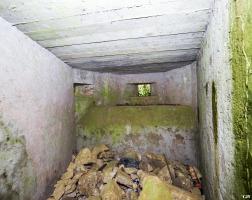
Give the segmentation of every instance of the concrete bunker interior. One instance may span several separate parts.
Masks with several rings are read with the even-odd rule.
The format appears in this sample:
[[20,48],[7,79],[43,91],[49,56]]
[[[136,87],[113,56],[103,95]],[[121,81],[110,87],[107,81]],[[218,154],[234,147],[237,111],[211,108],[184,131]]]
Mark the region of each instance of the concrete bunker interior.
[[[252,83],[251,79],[252,61],[252,0],[199,0],[185,1],[154,0],[90,1],[75,1],[65,0],[61,2],[45,0],[35,1],[1,0],[0,5],[0,123],[0,200],[47,200],[51,188],[65,171],[71,160],[73,155],[82,149],[104,143],[117,152],[124,152],[130,149],[139,152],[152,152],[165,155],[169,160],[175,160],[198,167],[202,174],[203,189],[206,200],[215,200],[248,199],[252,198]],[[145,91],[140,94],[138,85],[146,84]],[[172,199],[169,194],[159,200]]]

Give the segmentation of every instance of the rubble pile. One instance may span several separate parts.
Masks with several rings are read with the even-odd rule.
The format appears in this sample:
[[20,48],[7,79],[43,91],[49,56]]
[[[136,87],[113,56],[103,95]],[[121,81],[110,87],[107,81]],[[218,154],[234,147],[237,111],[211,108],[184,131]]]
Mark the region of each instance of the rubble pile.
[[184,165],[178,162],[167,160],[164,155],[160,155],[152,153],[146,153],[143,155],[133,151],[126,152],[122,155],[117,155],[105,145],[100,145],[95,147],[91,150],[87,148],[81,150],[77,156],[73,156],[72,161],[69,165],[66,172],[62,176],[60,180],[54,185],[55,189],[51,196],[48,200],[198,200],[202,199],[201,190],[201,175],[199,171],[196,167]]

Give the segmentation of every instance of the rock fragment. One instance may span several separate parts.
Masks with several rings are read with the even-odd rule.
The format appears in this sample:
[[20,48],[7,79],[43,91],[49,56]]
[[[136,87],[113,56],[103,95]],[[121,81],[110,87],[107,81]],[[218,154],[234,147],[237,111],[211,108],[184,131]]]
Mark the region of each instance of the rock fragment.
[[118,170],[118,168],[116,167],[110,166],[106,166],[103,171],[103,182],[106,183],[107,183],[114,178]]
[[131,187],[133,187],[133,183],[131,177],[125,172],[121,170],[118,170],[117,174],[115,179],[117,183],[118,183],[125,186],[133,188]]
[[65,185],[63,184],[61,184],[57,186],[54,191],[52,195],[53,196],[55,200],[59,200],[63,195],[65,191]]
[[148,153],[145,155],[148,160],[148,163],[154,168],[160,168],[160,169],[164,167],[166,164],[166,160],[164,155],[151,153]]
[[154,176],[147,176],[145,177],[144,177],[142,185],[143,185],[143,190],[141,191],[140,196],[138,200],[173,200],[171,194],[171,193],[166,183],[159,179],[158,177]]
[[96,162],[96,161],[95,157],[94,159],[90,150],[91,149],[86,148],[84,149],[82,149],[76,157],[75,159],[75,163],[78,165],[82,165],[94,163]]
[[92,196],[87,199],[88,200],[101,200],[101,198],[96,196]]
[[125,168],[123,169],[127,174],[131,175],[132,174],[136,174],[138,170],[135,168]]
[[102,159],[107,162],[113,160],[114,158],[114,153],[110,151],[107,151],[100,153],[98,156],[99,159]]
[[97,196],[99,195],[99,191],[98,193],[96,186],[98,182],[97,172],[92,172],[92,171],[88,173],[83,175],[80,179],[78,183],[78,186],[80,194],[83,194],[89,197],[90,196]]
[[159,171],[157,174],[157,175],[161,180],[165,181],[170,184],[172,184],[172,181],[170,173],[167,165],[165,166],[160,170]]
[[98,158],[99,156],[99,154],[103,153],[101,152],[109,151],[109,149],[106,145],[102,144],[101,145],[95,146],[92,151],[92,154],[94,158]]
[[122,200],[123,195],[123,191],[122,190],[117,183],[113,180],[112,179],[109,183],[104,186],[101,192],[101,194],[102,200]]

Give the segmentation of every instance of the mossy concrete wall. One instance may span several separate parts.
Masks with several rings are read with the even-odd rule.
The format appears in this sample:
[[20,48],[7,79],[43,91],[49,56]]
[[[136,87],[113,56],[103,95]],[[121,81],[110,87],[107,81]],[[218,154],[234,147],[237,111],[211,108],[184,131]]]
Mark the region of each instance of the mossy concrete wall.
[[[173,70],[163,73],[137,74],[119,75],[114,74],[84,73],[81,70],[75,71],[75,80],[77,84],[75,88],[75,113],[76,123],[77,145],[78,149],[83,147],[95,145],[99,143],[104,143],[109,145],[119,152],[123,152],[126,149],[134,149],[142,152],[147,151],[152,151],[166,154],[168,158],[185,162],[191,164],[198,165],[198,159],[195,141],[196,141],[196,127],[195,122],[196,114],[196,82],[195,63],[185,67]],[[133,83],[154,83],[156,86],[152,97],[136,97],[133,93],[128,90],[128,86]],[[178,104],[187,106],[155,106],[158,104]]]
[[[95,73],[91,74],[86,72],[82,74],[81,70],[75,70],[75,81],[78,83],[84,83],[93,85],[94,89],[94,93],[93,95],[96,105],[136,105],[147,104],[151,105],[160,104],[172,104],[189,105],[195,108],[197,103],[196,100],[196,72],[195,74],[196,68],[195,63],[191,64],[182,68],[172,70],[167,72],[159,73],[133,74],[118,75],[114,74],[104,73]],[[152,93],[153,97],[134,98],[135,94],[129,90],[129,84],[133,83],[155,83],[155,88]]]
[[[75,85],[74,91],[75,103],[75,123],[77,124],[80,119],[84,116],[91,107],[95,105],[95,100],[93,95],[93,91],[89,92],[91,91],[88,91],[90,86],[84,85]],[[92,90],[92,88],[90,89]]]
[[229,0],[219,0],[214,2],[213,11],[202,46],[198,60],[198,66],[197,70],[198,80],[198,92],[199,114],[199,134],[200,158],[201,169],[204,178],[203,183],[204,189],[207,199],[212,200],[218,200],[223,199],[228,200],[235,199],[233,190],[234,168],[234,155],[235,149],[234,145],[235,139],[233,132],[232,117],[232,71],[230,63],[229,40]]
[[46,199],[44,194],[48,185],[62,173],[71,158],[73,150],[75,146],[74,125],[73,84],[72,69],[49,52],[27,37],[22,33],[1,18],[0,19],[0,50],[1,54],[0,59],[0,118],[0,199],[9,200],[31,200]]
[[247,123],[248,121],[247,128],[247,138],[249,149],[247,153],[247,160],[248,160],[247,164],[248,168],[248,172],[247,176],[248,176],[249,183],[248,188],[251,195],[252,193],[252,33],[252,2],[247,0],[244,6],[244,7],[246,15],[245,19],[245,38],[244,36],[245,41],[244,41],[246,56],[246,65],[248,68],[248,72],[247,70],[248,76],[247,82],[248,86],[248,90],[247,94],[248,94],[247,115]]
[[188,106],[93,106],[77,124],[77,145],[79,149],[83,147],[90,146],[101,143],[107,144],[113,147],[119,152],[122,152],[127,149],[133,149],[141,152],[150,151],[162,153],[166,154],[169,159],[179,160],[189,164],[197,165],[198,164],[197,160],[195,138],[196,131],[195,124],[195,115],[192,107]]
[[10,123],[8,126],[3,123],[2,118],[0,118],[0,175],[1,173],[0,180],[0,200],[10,200],[31,199],[31,194],[34,194],[36,191],[37,183],[35,171],[32,162],[29,157],[26,150],[26,142],[24,137],[19,135],[17,130],[13,130],[13,127],[10,128]]
[[232,0],[231,2],[231,32],[230,36],[231,52],[232,57],[231,62],[233,78],[233,89],[232,104],[233,124],[235,139],[235,186],[235,190],[237,194],[237,198],[244,194],[248,194],[252,195],[252,158],[251,154],[252,150],[252,103],[252,53],[252,0],[238,0],[236,1]]
[[201,168],[204,175],[204,182],[207,199],[228,199],[243,199],[242,195],[251,194],[251,159],[250,148],[251,128],[250,124],[251,116],[250,110],[251,96],[250,92],[251,84],[251,15],[252,13],[250,0],[220,0],[214,2],[213,8],[213,12],[202,47],[199,57],[198,68],[197,72],[198,76],[199,127],[200,131],[201,163]]
[[[83,147],[95,145],[98,143],[105,143],[115,148],[119,153],[129,148],[141,151],[151,151],[165,153],[171,159],[179,160],[188,163],[197,165],[198,163],[195,144],[196,130],[195,120],[196,116],[196,85],[195,63],[188,66],[163,73],[137,74],[122,75],[90,73],[85,76],[81,75],[81,71],[75,74],[75,80],[85,85],[77,84],[75,88],[75,113],[76,123],[77,145],[78,149]],[[128,91],[128,85],[134,83],[155,83],[154,96],[148,97],[137,97]],[[157,106],[157,104],[180,104],[185,106]]]

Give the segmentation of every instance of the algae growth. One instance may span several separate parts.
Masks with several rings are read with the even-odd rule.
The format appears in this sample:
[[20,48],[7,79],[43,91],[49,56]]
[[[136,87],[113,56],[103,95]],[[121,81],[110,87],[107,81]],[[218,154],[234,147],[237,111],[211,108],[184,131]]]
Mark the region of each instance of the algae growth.
[[13,132],[9,126],[5,125],[0,117],[0,200],[27,200],[31,199],[34,192],[36,188],[36,176],[31,161],[28,157],[25,146],[25,142],[24,137],[18,135]]
[[232,100],[233,118],[233,127],[236,144],[235,145],[235,168],[234,193],[238,199],[244,194],[252,194],[251,183],[252,180],[251,175],[252,171],[251,158],[251,138],[252,130],[251,124],[252,116],[251,107],[252,97],[251,93],[252,85],[251,74],[252,66],[251,68],[252,48],[252,4],[250,0],[242,0],[236,1],[232,0],[231,27],[231,36],[230,40],[231,44],[232,61],[231,59],[233,82],[233,96]]
[[194,128],[195,122],[195,118],[194,113],[191,107],[187,106],[99,106],[95,107],[92,107],[80,121],[77,128],[84,130],[79,133],[82,137],[95,138],[99,139],[105,135],[111,135],[114,143],[121,139],[123,135],[127,134],[127,128],[130,127],[130,131],[135,134],[139,133],[142,129],[150,127],[174,127],[184,129],[190,129]]

